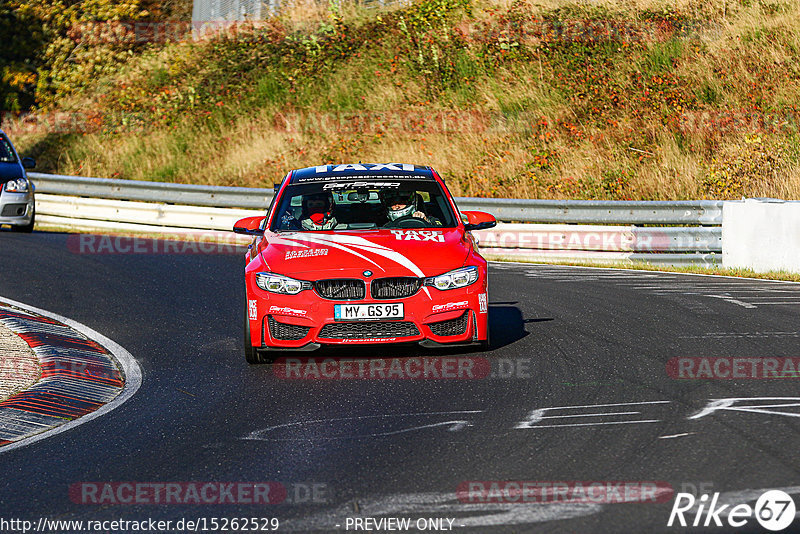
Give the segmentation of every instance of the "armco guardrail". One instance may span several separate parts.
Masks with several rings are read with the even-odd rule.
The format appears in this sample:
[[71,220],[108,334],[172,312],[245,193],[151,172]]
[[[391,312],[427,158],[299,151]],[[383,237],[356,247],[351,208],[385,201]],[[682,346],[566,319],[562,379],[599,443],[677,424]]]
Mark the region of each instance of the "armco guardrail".
[[37,173],[28,173],[29,177],[34,180],[37,194],[42,193],[100,198],[217,207],[228,207],[263,209],[268,205],[273,195],[272,191],[267,189],[234,187],[226,187],[185,184],[66,176]]
[[492,213],[499,220],[529,222],[613,224],[721,225],[723,201],[609,201],[498,199],[470,198],[457,198],[459,208],[466,210],[474,209]]
[[[499,221],[513,221],[490,230],[478,232],[482,250],[490,256],[534,260],[645,261],[660,264],[717,264],[721,260],[722,201],[635,202],[629,201],[564,201],[507,199],[457,198],[461,210],[478,210],[492,213]],[[263,213],[274,193],[265,189],[178,184],[65,176],[36,173],[29,173],[36,186],[37,220],[41,223],[87,231],[101,230],[157,232],[161,230],[192,229],[228,231],[239,218]]]
[[[650,202],[508,199],[491,199],[460,196],[457,200],[460,209],[485,211],[504,221],[568,223],[621,224],[669,224],[722,225],[722,201],[654,201]],[[249,208],[261,209],[267,206],[274,192],[267,189],[165,183],[66,176],[37,173],[28,173],[35,180],[37,193],[180,204],[201,206]]]

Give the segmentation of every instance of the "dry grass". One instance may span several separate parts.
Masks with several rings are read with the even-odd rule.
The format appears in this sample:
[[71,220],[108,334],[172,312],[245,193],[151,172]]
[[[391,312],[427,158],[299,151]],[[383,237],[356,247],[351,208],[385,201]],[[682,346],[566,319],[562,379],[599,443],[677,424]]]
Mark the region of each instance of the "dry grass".
[[[677,119],[685,110],[652,108],[644,118],[637,116],[642,89],[629,81],[635,71],[646,69],[664,43],[647,41],[634,55],[618,57],[606,84],[620,84],[626,104],[602,119],[588,117],[569,89],[553,77],[564,69],[556,56],[540,53],[536,59],[503,63],[491,73],[478,73],[467,82],[430,96],[418,76],[408,71],[407,57],[391,58],[403,49],[377,46],[364,54],[349,57],[321,78],[309,78],[306,86],[286,101],[264,102],[257,108],[242,108],[236,116],[210,126],[195,118],[141,135],[90,134],[61,139],[57,148],[49,145],[46,133],[18,137],[19,147],[37,153],[46,169],[71,174],[230,185],[264,186],[280,179],[288,169],[331,161],[407,161],[430,164],[442,172],[456,195],[561,198],[653,199],[708,198],[737,198],[743,195],[800,198],[800,162],[795,135],[785,135],[787,131],[764,132],[760,144],[747,141],[755,133],[745,125],[723,132],[711,128],[682,131],[658,119],[659,112]],[[698,0],[600,0],[570,4],[584,10],[604,8],[628,21],[641,22],[646,10],[676,9],[697,19],[713,22],[696,41],[683,42],[680,57],[665,73],[701,111],[748,110],[768,115],[800,103],[800,4],[751,1],[749,7],[737,0],[712,5]],[[203,44],[183,43],[145,57],[104,85],[111,92],[116,84],[139,85],[157,69],[167,68],[169,75],[179,77],[193,57],[208,54]],[[279,18],[290,31],[305,31],[331,19],[328,5],[308,0],[294,0]],[[425,119],[440,113],[474,113],[482,119],[444,128],[405,128],[410,118]],[[341,2],[338,14],[352,25],[374,18],[378,12],[353,2]],[[339,111],[367,118],[381,112],[391,120],[388,127],[353,128],[340,118]],[[510,10],[512,0],[498,0],[475,5],[470,24],[492,19],[494,10]],[[316,118],[318,127],[286,130],[283,118],[297,115]],[[559,0],[542,0],[528,4],[533,13],[546,13],[569,4]],[[68,105],[89,106],[98,104],[93,95],[83,95]],[[776,154],[774,162],[762,154]]]

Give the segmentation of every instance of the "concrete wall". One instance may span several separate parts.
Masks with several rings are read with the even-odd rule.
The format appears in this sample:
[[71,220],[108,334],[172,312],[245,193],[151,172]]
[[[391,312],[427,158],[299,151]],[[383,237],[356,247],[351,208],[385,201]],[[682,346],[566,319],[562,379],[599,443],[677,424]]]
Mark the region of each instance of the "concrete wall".
[[750,268],[758,272],[781,270],[800,273],[800,201],[791,201],[747,199],[748,200],[724,202],[723,213],[722,244],[723,267]]

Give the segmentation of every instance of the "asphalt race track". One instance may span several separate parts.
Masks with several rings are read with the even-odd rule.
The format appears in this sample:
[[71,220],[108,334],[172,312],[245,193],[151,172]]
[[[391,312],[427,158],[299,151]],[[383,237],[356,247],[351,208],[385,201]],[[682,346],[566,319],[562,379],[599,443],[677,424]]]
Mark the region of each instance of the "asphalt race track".
[[[662,502],[566,503],[465,503],[455,497],[458,486],[468,481],[660,481],[678,491],[720,492],[720,502],[751,503],[769,487],[800,496],[800,381],[796,379],[675,379],[667,373],[667,362],[682,357],[800,357],[800,284],[658,273],[515,264],[492,264],[490,279],[491,352],[464,355],[490,359],[493,376],[469,380],[287,380],[276,377],[271,365],[247,366],[240,349],[243,298],[242,259],[239,255],[76,254],[67,248],[66,234],[0,234],[0,295],[74,319],[116,341],[138,360],[144,373],[141,389],[120,408],[67,432],[0,455],[0,509],[4,518],[91,520],[102,519],[277,517],[286,532],[344,532],[348,516],[454,518],[455,532],[728,532],[731,528],[666,528],[674,498]],[[274,505],[222,504],[82,504],[71,501],[68,488],[78,482],[281,482],[289,494],[286,502]],[[360,350],[360,357],[461,354],[456,351]],[[755,521],[735,532],[759,532]],[[726,409],[707,409],[715,399],[740,399],[712,405]],[[328,350],[320,356],[352,355]],[[309,488],[320,489],[316,498],[309,496]]]

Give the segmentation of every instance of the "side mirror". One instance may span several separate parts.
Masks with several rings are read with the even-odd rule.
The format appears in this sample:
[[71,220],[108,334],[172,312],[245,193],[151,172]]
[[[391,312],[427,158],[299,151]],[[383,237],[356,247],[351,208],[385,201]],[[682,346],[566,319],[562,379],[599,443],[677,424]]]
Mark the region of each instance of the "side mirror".
[[263,230],[260,228],[262,223],[266,217],[260,216],[255,216],[253,217],[248,217],[241,219],[234,224],[233,231],[238,234],[251,235],[263,235]]
[[481,230],[496,227],[497,222],[494,216],[485,212],[473,211],[464,211],[461,213],[465,216],[466,220],[464,224],[466,231],[470,231]]
[[24,169],[31,169],[35,168],[36,164],[34,158],[28,157],[23,157],[21,163]]

